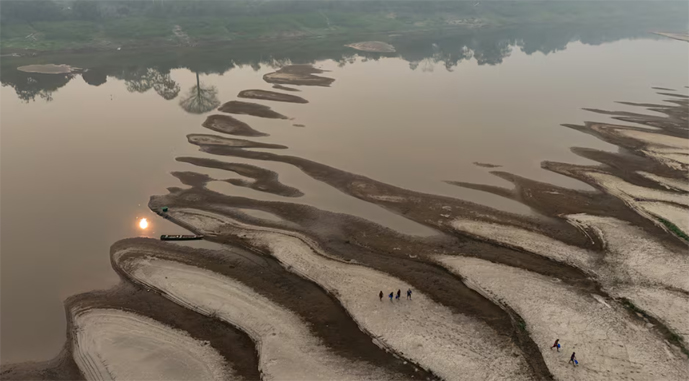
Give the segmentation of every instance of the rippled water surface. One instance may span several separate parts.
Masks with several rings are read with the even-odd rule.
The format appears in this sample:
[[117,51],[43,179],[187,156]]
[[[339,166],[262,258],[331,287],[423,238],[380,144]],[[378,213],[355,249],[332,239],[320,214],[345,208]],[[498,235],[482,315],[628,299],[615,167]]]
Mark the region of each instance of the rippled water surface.
[[[586,184],[540,169],[542,160],[592,164],[569,151],[573,145],[615,151],[617,147],[559,125],[589,120],[612,121],[607,117],[586,112],[581,107],[637,111],[614,101],[659,102],[664,98],[650,89],[654,86],[674,88],[684,93],[689,82],[689,51],[685,42],[650,38],[623,40],[593,46],[573,40],[563,49],[527,54],[514,45],[500,54],[500,60],[484,61],[477,54],[447,66],[442,54],[455,48],[430,39],[423,42],[423,58],[348,55],[309,61],[336,80],[331,87],[302,87],[298,95],[310,100],[308,104],[263,102],[292,120],[274,120],[243,116],[236,117],[270,136],[250,139],[288,146],[282,153],[306,158],[407,189],[455,197],[518,213],[534,213],[523,205],[499,197],[446,184],[444,180],[509,185],[473,162],[489,163],[525,177],[580,189],[590,189]],[[218,103],[234,100],[241,89],[272,89],[261,77],[278,66],[267,58],[256,64],[237,62],[231,69],[172,69],[164,81],[150,79],[151,71],[165,77],[167,70],[134,61],[117,68],[104,69],[98,78],[32,76],[4,77],[1,92],[2,162],[2,362],[49,359],[62,347],[65,335],[63,300],[71,295],[95,289],[104,289],[118,282],[109,262],[108,247],[119,238],[180,233],[185,231],[152,213],[147,208],[148,197],[180,184],[170,171],[198,171],[217,179],[240,178],[229,172],[202,168],[174,161],[179,156],[211,157],[187,142],[187,133],[214,133],[200,125],[213,111],[192,114],[179,105],[198,79],[204,88],[216,88]],[[235,162],[250,163],[279,172],[280,181],[305,193],[301,198],[290,199],[214,181],[208,187],[220,192],[256,198],[309,204],[322,209],[358,215],[407,234],[428,235],[434,231],[381,208],[346,195],[288,165],[231,158]],[[139,228],[139,220],[146,217],[150,224],[146,231]],[[234,61],[230,53],[217,61]],[[300,57],[291,57],[291,62],[300,63]],[[154,88],[151,80],[164,86]]]

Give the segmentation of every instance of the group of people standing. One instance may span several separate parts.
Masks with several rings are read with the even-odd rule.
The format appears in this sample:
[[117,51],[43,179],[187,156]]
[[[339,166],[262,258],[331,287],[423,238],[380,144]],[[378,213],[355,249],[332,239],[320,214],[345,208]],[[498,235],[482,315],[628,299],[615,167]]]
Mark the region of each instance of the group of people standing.
[[[578,360],[576,359],[575,352],[573,352],[570,357],[570,359],[568,363],[572,363],[573,366],[577,366],[578,364]],[[551,350],[555,348],[559,353],[561,346],[559,343],[559,339],[556,339],[552,347],[551,346]]]
[[[391,302],[393,301],[393,297],[398,301],[400,300],[401,294],[401,289],[398,289],[398,290],[395,297],[395,295],[394,291],[389,294],[388,296]],[[412,298],[412,291],[413,290],[409,289],[406,291],[407,299],[407,300],[411,300]],[[381,302],[382,300],[384,295],[383,291],[379,291],[379,298]]]

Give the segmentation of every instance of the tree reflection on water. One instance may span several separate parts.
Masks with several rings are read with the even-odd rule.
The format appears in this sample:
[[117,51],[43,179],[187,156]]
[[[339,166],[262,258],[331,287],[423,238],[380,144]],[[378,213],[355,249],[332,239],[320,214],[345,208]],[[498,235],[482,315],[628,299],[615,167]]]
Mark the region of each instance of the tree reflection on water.
[[217,96],[218,92],[216,86],[205,85],[200,82],[199,73],[196,71],[196,85],[189,89],[187,95],[180,99],[179,104],[181,108],[190,113],[197,114],[201,114],[212,110],[219,106],[221,103]]
[[[245,46],[240,49],[236,47],[199,47],[181,52],[171,49],[151,55],[146,52],[131,52],[127,55],[107,53],[88,56],[61,57],[59,62],[88,69],[81,74],[86,83],[95,86],[105,83],[108,76],[123,80],[129,91],[142,93],[152,89],[165,100],[177,99],[181,87],[170,77],[170,70],[185,67],[196,74],[197,82],[180,101],[180,107],[191,114],[208,112],[219,105],[216,87],[201,84],[199,74],[222,74],[239,66],[249,66],[256,70],[265,67],[277,68],[289,64],[308,64],[323,60],[332,60],[343,66],[354,63],[358,59],[377,60],[383,57],[395,57],[407,61],[411,70],[433,71],[439,66],[450,72],[463,61],[475,60],[478,65],[499,65],[516,48],[529,55],[538,52],[545,54],[565,50],[570,42],[577,41],[591,45],[631,38],[663,38],[647,33],[651,26],[637,25],[582,25],[525,25],[494,29],[466,29],[392,38],[389,42],[395,46],[397,53],[389,54],[358,52],[344,46],[345,41],[325,39]],[[15,59],[8,58],[1,61],[0,80],[3,86],[13,87],[19,99],[28,102],[40,99],[51,102],[53,93],[68,83],[76,75],[22,73],[15,68],[28,63],[24,57],[19,65]]]

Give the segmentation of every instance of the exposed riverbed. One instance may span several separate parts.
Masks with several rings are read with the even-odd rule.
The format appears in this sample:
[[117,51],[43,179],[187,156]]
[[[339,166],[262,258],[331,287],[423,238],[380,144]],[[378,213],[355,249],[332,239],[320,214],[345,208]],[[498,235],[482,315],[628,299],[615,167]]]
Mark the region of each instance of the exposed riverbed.
[[[74,298],[67,304],[69,326],[85,326],[83,335],[69,335],[77,366],[94,354],[112,362],[128,358],[121,347],[88,353],[100,323],[115,340],[126,336],[115,323],[129,320],[138,328],[155,327],[144,346],[167,340],[181,347],[173,355],[194,364],[184,371],[251,379],[257,374],[236,364],[254,364],[268,375],[291,364],[289,347],[265,347],[265,354],[211,343],[204,364],[190,348],[214,329],[194,326],[193,318],[166,320],[131,301],[127,314],[113,313],[120,299],[142,284],[169,295],[140,297],[165,310],[190,309],[234,327],[229,333],[248,346],[271,333],[296,337],[293,344],[333,365],[323,377],[338,377],[346,367],[383,379],[421,375],[451,379],[457,374],[480,374],[490,367],[494,379],[567,378],[560,360],[549,358],[542,341],[561,332],[542,323],[557,313],[530,314],[542,285],[555,281],[585,309],[605,317],[605,302],[613,306],[606,324],[641,327],[652,351],[640,361],[665,362],[660,375],[672,380],[686,377],[686,358],[670,334],[687,337],[681,309],[664,308],[656,300],[686,302],[687,284],[679,278],[687,262],[683,212],[686,208],[686,90],[688,84],[686,42],[669,40],[630,40],[595,46],[574,42],[558,53],[528,55],[516,49],[498,65],[479,65],[475,59],[462,60],[451,72],[433,57],[411,62],[395,57],[315,61],[313,70],[272,67],[267,64],[205,75],[178,68],[157,78],[158,88],[112,77],[95,88],[77,77],[49,96],[51,101],[21,102],[9,87],[2,87],[3,264],[2,269],[3,363],[51,359],[65,343],[64,300],[71,295],[112,287],[123,277],[121,289]],[[356,358],[330,327],[314,332],[308,309],[286,297],[280,286],[259,283],[213,266],[215,253],[195,252],[200,262],[182,260],[183,250],[149,241],[127,241],[112,248],[112,264],[107,248],[121,238],[180,233],[187,229],[209,235],[211,241],[228,245],[226,254],[265,262],[288,289],[300,290],[302,278],[311,281],[313,306],[356,334],[366,351]],[[273,119],[209,109],[196,113],[204,103],[181,102],[170,94],[213,96],[212,105],[238,100],[244,89],[272,91],[274,82],[298,88],[299,103],[251,99],[290,119]],[[378,286],[415,289],[415,305],[379,311]],[[258,305],[238,305],[243,314],[216,309],[228,302],[218,290],[231,290],[240,298],[263,298]],[[524,296],[490,277],[501,273],[517,282],[527,279],[534,292]],[[416,324],[421,336],[407,336],[380,322],[392,317]],[[625,360],[602,366],[582,353],[591,374],[629,367]],[[285,317],[255,327],[242,321],[272,311]],[[618,356],[594,342],[577,344],[599,357]],[[657,255],[625,249],[631,236]],[[198,282],[199,293],[185,293],[174,280]],[[645,312],[638,316],[625,309],[625,299]],[[150,209],[172,208],[166,219],[157,217]],[[309,86],[311,72],[329,86]],[[132,254],[127,266],[118,262],[123,249]],[[170,374],[170,366],[161,360],[158,374]],[[143,231],[137,223],[145,216],[152,224]],[[367,335],[373,336],[380,347],[366,347]],[[304,73],[301,82],[283,73]],[[588,324],[589,316],[580,316],[576,326]],[[620,342],[632,337],[619,328]],[[646,57],[664,57],[662,66]],[[67,359],[61,371],[74,371]],[[218,249],[203,241],[195,246]],[[583,295],[596,294],[604,304]]]

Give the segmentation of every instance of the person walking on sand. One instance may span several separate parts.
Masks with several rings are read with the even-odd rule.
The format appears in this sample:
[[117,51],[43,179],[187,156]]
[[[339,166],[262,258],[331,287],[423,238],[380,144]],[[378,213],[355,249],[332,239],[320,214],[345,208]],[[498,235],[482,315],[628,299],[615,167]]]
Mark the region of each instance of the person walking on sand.
[[551,351],[554,348],[556,348],[559,353],[560,349],[559,339],[556,339],[552,347],[551,346]]
[[571,362],[575,367],[578,363],[578,361],[577,361],[575,356],[575,352],[573,352],[568,363]]
[[393,299],[394,292],[392,292],[389,294],[389,298],[392,303]]
[[382,301],[383,296],[383,292],[381,291],[380,290],[379,297],[380,301]]
[[400,299],[401,294],[401,290],[399,288],[396,295],[396,300],[399,301]]
[[411,300],[412,299],[411,294],[412,296],[412,291],[413,290],[409,289],[407,291],[407,300]]

